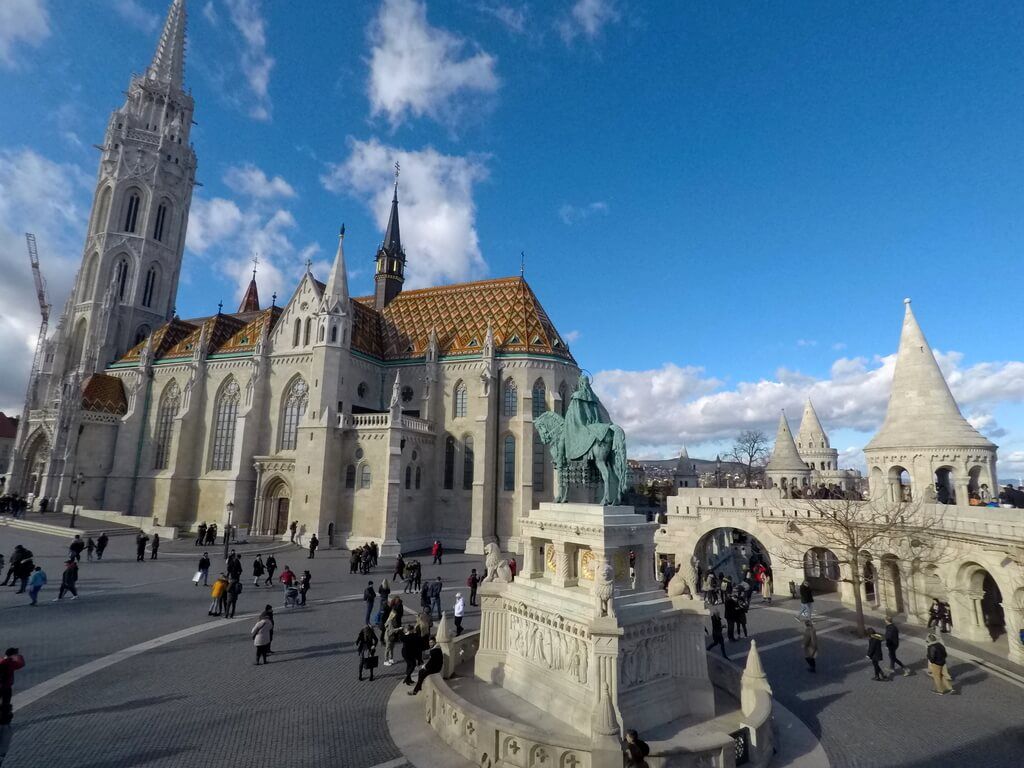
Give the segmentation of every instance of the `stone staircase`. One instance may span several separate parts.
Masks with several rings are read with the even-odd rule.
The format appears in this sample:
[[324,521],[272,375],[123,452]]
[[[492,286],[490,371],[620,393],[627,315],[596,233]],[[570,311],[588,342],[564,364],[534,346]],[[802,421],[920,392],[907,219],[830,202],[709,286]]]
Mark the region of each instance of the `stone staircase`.
[[138,527],[117,523],[91,519],[78,515],[74,529],[70,527],[71,515],[62,513],[49,513],[45,514],[29,513],[24,519],[17,519],[7,516],[0,517],[0,527],[8,527],[67,538],[76,534],[97,537],[104,532],[108,537],[121,536],[135,536],[142,530]]

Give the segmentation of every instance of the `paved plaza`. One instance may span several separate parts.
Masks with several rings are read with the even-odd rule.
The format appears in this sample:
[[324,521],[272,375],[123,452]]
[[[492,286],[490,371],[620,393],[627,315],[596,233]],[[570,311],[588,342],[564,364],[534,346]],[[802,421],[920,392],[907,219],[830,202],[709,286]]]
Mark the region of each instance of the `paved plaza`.
[[[313,562],[296,546],[272,544],[279,564],[313,571],[309,607],[285,610],[280,589],[244,587],[237,619],[208,618],[209,591],[190,582],[200,551],[185,542],[165,543],[157,561],[135,562],[133,538],[114,536],[103,563],[82,562],[79,600],[54,603],[66,541],[58,537],[0,526],[0,550],[7,555],[17,542],[31,548],[51,580],[34,609],[11,588],[0,589],[0,644],[20,647],[28,663],[16,676],[15,738],[6,766],[17,768],[69,762],[77,767],[254,765],[403,766],[405,759],[388,733],[386,703],[401,679],[400,665],[382,669],[376,682],[357,682],[354,642],[364,611],[360,596],[368,577],[350,575],[345,551],[321,551]],[[915,674],[883,683],[872,682],[863,642],[850,634],[846,610],[824,598],[818,623],[820,650],[817,675],[806,672],[800,653],[793,601],[783,600],[768,609],[756,603],[748,618],[778,702],[800,719],[819,740],[832,766],[1018,766],[1024,735],[1020,714],[1024,698],[1024,671],[972,649],[971,653],[1008,671],[1002,674],[957,655],[951,668],[961,695],[942,697],[932,695],[916,630],[908,630],[900,653]],[[267,602],[275,606],[277,621],[272,664],[256,668],[249,632],[255,615]],[[479,558],[452,553],[437,568],[423,555],[424,577],[443,576],[447,608],[472,567],[483,567]],[[742,664],[748,643],[744,639],[729,646],[730,657]],[[390,575],[390,558],[371,574],[375,583]],[[470,608],[466,628],[477,628],[478,612]],[[216,567],[222,562],[219,547],[210,550]],[[406,605],[417,608],[418,595]]]

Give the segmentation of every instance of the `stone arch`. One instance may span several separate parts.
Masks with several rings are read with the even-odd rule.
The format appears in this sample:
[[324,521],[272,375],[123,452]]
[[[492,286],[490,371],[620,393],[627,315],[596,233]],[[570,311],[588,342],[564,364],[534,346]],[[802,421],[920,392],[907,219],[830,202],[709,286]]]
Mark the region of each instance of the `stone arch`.
[[468,391],[465,382],[461,379],[456,382],[453,388],[453,418],[462,418],[468,416]]
[[943,504],[954,504],[957,502],[956,495],[956,489],[957,477],[956,470],[953,466],[946,464],[935,469],[933,475],[935,486],[936,502]]
[[72,341],[67,364],[66,371],[70,371],[76,368],[81,364],[85,349],[88,326],[87,321],[85,317],[81,317],[76,324],[72,337]]
[[145,212],[147,205],[147,197],[146,192],[141,186],[133,185],[126,189],[122,195],[120,210],[120,219],[117,223],[119,230],[126,233],[139,233],[146,219]]
[[273,475],[264,482],[264,490],[261,496],[261,511],[260,530],[265,535],[283,535],[288,529],[292,493],[291,488],[286,479],[279,475]]
[[772,558],[763,541],[745,529],[730,527],[716,527],[703,533],[698,539],[693,551],[692,556],[695,567],[700,568],[702,574],[712,572],[728,576],[734,584],[759,562],[770,570],[772,566]]
[[889,613],[905,613],[904,588],[904,581],[899,559],[897,555],[890,553],[882,556],[880,563],[880,596],[881,602],[886,608]]
[[50,448],[52,444],[51,437],[45,428],[39,426],[26,441],[25,458],[23,474],[20,484],[20,494],[25,495],[31,493],[38,497],[42,488],[42,481],[45,475],[49,459]]
[[88,301],[94,299],[94,295],[96,276],[100,257],[98,252],[95,252],[89,256],[82,274],[82,279],[79,287],[78,300],[80,302]]
[[906,468],[900,465],[893,465],[887,472],[888,487],[887,500],[896,503],[904,501],[911,501],[915,499],[916,493],[912,485],[911,474]]
[[983,488],[982,473],[984,468],[981,465],[975,464],[969,468],[967,473],[968,483],[968,493],[969,499],[985,500],[985,497],[991,495],[992,489],[984,487],[985,492],[983,495]]
[[106,227],[106,223],[110,208],[110,204],[112,195],[112,185],[106,185],[99,194],[95,208],[94,218],[91,227],[91,232],[96,233],[103,231]]
[[954,602],[959,610],[953,617],[955,628],[959,626],[969,638],[978,641],[995,641],[1006,633],[1006,621],[1003,606],[1003,595],[1013,593],[1003,589],[995,577],[993,570],[974,560],[961,564],[957,574]]
[[815,592],[834,592],[838,591],[841,575],[838,557],[832,550],[825,547],[812,547],[805,552],[803,560],[804,568],[804,577]]
[[874,606],[879,605],[878,573],[871,556],[866,553],[862,553],[861,576],[861,586],[863,598],[867,604]]

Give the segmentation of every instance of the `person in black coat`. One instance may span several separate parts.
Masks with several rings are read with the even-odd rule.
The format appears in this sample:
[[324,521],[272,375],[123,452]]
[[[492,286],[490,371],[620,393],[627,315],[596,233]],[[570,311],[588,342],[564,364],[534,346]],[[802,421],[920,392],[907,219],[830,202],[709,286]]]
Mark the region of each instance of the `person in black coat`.
[[271,587],[274,574],[277,568],[277,562],[275,557],[271,553],[268,557],[265,563],[267,576],[264,584]]
[[[723,623],[721,618],[716,609],[711,616],[711,636],[712,642],[706,647],[709,651],[716,646],[720,647],[723,658],[729,659],[726,653],[725,644],[723,634]],[[705,627],[705,632],[707,635],[707,630]]]
[[107,546],[109,539],[105,533],[103,533],[96,539],[96,552],[97,560],[102,560],[103,554]]
[[144,562],[145,558],[145,551],[148,540],[149,542],[149,537],[140,532],[137,536],[136,540],[137,554],[137,562]]
[[883,637],[872,628],[867,628],[868,641],[867,658],[871,660],[874,671],[873,681],[884,681],[888,679],[885,675],[881,668],[880,663],[883,657],[882,650],[882,645]]
[[626,745],[624,750],[625,762],[626,768],[645,768],[647,765],[645,759],[650,753],[650,749],[648,744],[640,738],[636,730],[630,729],[626,731]]
[[889,659],[890,667],[890,675],[895,675],[896,667],[899,666],[902,670],[904,676],[908,676],[911,672],[902,661],[898,659],[896,654],[900,641],[900,635],[898,627],[894,623],[892,617],[885,617],[886,624],[884,637]]
[[308,546],[309,553],[307,559],[311,559],[315,558],[315,552],[319,545],[319,540],[315,532],[311,537],[309,541]]
[[413,624],[407,624],[402,637],[402,649],[401,653],[406,665],[406,673],[403,682],[406,685],[413,685],[412,674],[420,660],[422,651],[420,636],[418,632]]
[[735,598],[730,595],[725,597],[724,602],[724,616],[727,627],[727,635],[730,642],[735,641],[735,630],[736,622],[737,602]]
[[441,672],[443,668],[443,654],[435,639],[431,638],[429,641],[429,650],[426,662],[420,670],[416,684],[409,695],[415,695],[420,691],[425,680],[429,675]]

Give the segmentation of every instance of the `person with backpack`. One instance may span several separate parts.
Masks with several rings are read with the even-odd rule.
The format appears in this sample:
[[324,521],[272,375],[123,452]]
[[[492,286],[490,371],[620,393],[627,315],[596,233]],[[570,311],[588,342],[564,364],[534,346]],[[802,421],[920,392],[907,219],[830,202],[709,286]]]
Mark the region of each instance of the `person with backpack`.
[[477,573],[477,569],[473,568],[467,580],[467,586],[470,590],[469,603],[472,607],[477,605],[477,591],[480,580]]

